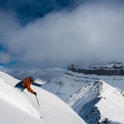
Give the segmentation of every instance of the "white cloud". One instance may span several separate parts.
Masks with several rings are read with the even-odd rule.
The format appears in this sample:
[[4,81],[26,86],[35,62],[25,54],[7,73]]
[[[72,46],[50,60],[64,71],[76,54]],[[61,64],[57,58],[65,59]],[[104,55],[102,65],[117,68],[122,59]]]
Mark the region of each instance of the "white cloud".
[[[8,49],[10,55],[14,57],[24,66],[34,66],[34,67],[38,66],[60,65],[78,62],[79,63],[86,61],[93,61],[97,60],[104,61],[112,61],[110,60],[122,61],[124,62],[123,50],[124,42],[124,34],[123,36],[124,28],[124,11],[123,7],[118,5],[114,6],[115,5],[110,6],[106,4],[84,4],[84,5],[71,12],[61,12],[51,13],[44,17],[45,18],[38,19],[34,22],[28,24],[28,25],[21,27],[20,26],[16,19],[11,18],[12,16],[8,17],[8,21],[4,21],[6,18],[1,22],[0,20],[0,25],[4,25],[1,31],[0,28],[0,33],[5,41],[4,42]],[[5,13],[3,16],[0,12],[1,17],[5,17]],[[6,29],[3,34],[3,29]]]

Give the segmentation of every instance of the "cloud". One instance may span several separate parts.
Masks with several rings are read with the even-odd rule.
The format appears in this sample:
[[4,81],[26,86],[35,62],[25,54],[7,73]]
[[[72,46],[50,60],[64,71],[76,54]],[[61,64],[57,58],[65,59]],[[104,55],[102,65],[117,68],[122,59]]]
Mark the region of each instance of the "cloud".
[[1,35],[0,43],[6,46],[8,50],[7,54],[13,58],[13,59],[19,61],[17,66],[22,67],[32,67],[53,66],[57,66],[75,63],[80,64],[85,62],[104,61],[119,61],[124,62],[123,50],[124,42],[124,34],[123,36],[124,28],[124,12],[123,5],[119,4],[115,5],[105,4],[107,3],[91,4],[87,3],[83,5],[70,12],[63,11],[59,12],[52,12],[48,14],[43,18],[39,18],[33,22],[31,22],[24,26],[20,26],[20,24],[14,15],[9,13],[0,12],[0,27],[2,27],[0,30],[0,37]]
[[0,64],[8,64],[10,61],[10,56],[8,54],[0,52]]

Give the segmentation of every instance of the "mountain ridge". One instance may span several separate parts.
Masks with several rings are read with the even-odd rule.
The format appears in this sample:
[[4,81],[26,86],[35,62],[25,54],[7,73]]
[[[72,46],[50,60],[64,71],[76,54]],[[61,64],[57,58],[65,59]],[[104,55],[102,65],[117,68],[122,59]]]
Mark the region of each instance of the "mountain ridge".
[[[93,123],[104,124],[104,123],[106,124],[108,123],[113,124],[114,122],[119,123],[123,123],[124,121],[124,119],[120,116],[124,115],[121,113],[124,113],[122,110],[124,110],[123,101],[124,103],[124,92],[123,92],[120,90],[111,86],[102,80],[100,80],[96,82],[87,86],[84,89],[84,87],[78,92],[72,96],[68,102],[68,103],[87,123],[88,124],[95,124]],[[113,114],[114,112],[115,114],[115,115]],[[117,111],[117,115],[116,113]],[[116,118],[115,116],[116,114]]]
[[103,75],[124,75],[124,64],[122,63],[108,63],[106,64],[102,64],[86,67],[84,67],[73,65],[68,66],[68,70],[74,72],[82,73],[86,74],[90,74]]

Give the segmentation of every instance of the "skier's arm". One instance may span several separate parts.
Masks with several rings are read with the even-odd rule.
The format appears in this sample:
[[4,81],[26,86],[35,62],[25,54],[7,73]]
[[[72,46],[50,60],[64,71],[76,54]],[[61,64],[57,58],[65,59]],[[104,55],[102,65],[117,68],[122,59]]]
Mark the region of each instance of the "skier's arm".
[[35,93],[34,90],[31,89],[30,84],[27,84],[26,86],[27,90],[33,94]]

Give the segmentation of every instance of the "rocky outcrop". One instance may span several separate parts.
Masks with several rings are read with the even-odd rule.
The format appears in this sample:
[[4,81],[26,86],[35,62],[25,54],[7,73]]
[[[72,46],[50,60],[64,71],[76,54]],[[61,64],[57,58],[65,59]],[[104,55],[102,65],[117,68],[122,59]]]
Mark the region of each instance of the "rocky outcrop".
[[111,67],[105,66],[94,67],[84,68],[77,66],[74,65],[68,66],[68,70],[71,71],[80,73],[89,74],[105,75],[124,75],[124,66],[120,65],[113,64]]

